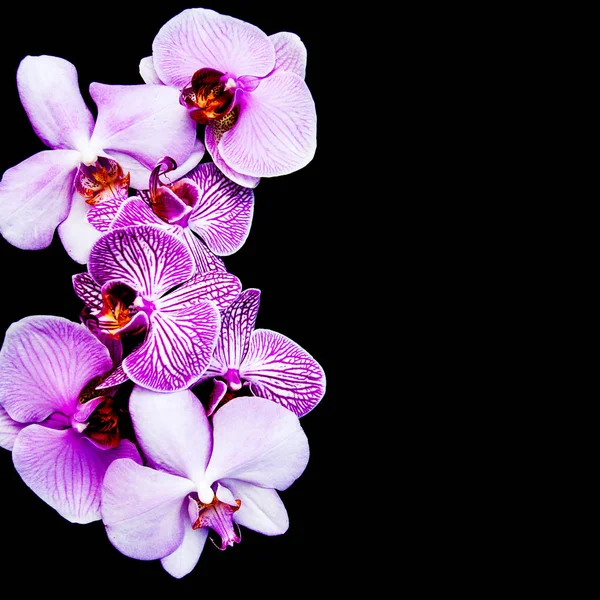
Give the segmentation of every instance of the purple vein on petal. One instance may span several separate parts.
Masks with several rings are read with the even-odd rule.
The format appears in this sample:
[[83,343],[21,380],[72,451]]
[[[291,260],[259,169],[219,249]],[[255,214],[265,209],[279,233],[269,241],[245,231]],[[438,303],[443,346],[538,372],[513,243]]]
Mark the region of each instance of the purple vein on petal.
[[114,230],[101,237],[91,250],[88,266],[89,273],[101,286],[111,280],[117,279],[129,285],[146,298],[157,297],[169,289],[189,279],[194,270],[194,263],[190,253],[183,243],[170,234],[153,226],[140,226]]
[[231,305],[222,315],[222,322],[221,331],[213,359],[213,363],[218,363],[225,372],[228,368],[239,369],[246,355],[256,320],[260,303],[260,290],[251,288],[243,291]]
[[103,306],[101,288],[91,276],[87,273],[81,273],[73,275],[72,279],[74,290],[79,299],[83,301],[88,308],[97,310],[101,310]]

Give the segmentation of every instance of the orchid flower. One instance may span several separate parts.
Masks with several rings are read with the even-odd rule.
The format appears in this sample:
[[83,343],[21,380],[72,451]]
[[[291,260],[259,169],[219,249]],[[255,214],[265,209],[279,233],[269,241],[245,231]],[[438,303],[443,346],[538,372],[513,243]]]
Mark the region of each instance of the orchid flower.
[[199,272],[217,269],[226,270],[223,261],[215,255],[226,256],[234,253],[243,245],[248,236],[253,215],[254,203],[254,192],[231,181],[212,163],[201,163],[182,178],[171,184],[162,185],[158,177],[174,169],[176,163],[166,156],[156,166],[152,173],[148,192],[140,191],[136,197],[132,197],[122,204],[111,223],[111,229],[140,225],[155,225],[174,235],[186,245],[194,257]]
[[255,187],[261,178],[284,175],[298,170],[311,162],[316,150],[316,114],[314,102],[305,80],[307,51],[297,34],[283,32],[269,36],[255,26],[241,20],[206,9],[186,9],[163,25],[153,41],[152,56],[142,59],[139,72],[146,83],[167,85],[181,91],[180,102],[189,109],[191,117],[198,123],[206,126],[204,136],[206,147],[214,162],[230,179],[246,187]]
[[0,232],[9,243],[22,249],[35,250],[49,246],[57,227],[62,244],[73,260],[85,265],[92,245],[108,227],[102,215],[106,203],[119,203],[127,197],[128,187],[145,186],[156,161],[167,153],[175,159],[185,173],[199,162],[204,152],[202,143],[195,144],[195,125],[190,125],[186,110],[177,104],[177,91],[158,85],[111,86],[93,82],[88,90],[98,109],[96,124],[79,91],[77,71],[71,63],[61,58],[43,55],[25,57],[17,69],[17,85],[22,104],[37,135],[51,150],[41,151],[5,172],[0,183]]
[[[74,291],[86,305],[90,316],[95,318],[99,329],[115,337],[143,332],[145,336],[143,342],[123,359],[122,368],[127,377],[139,385],[157,391],[166,392],[184,389],[195,383],[207,367],[216,344],[220,326],[220,310],[227,308],[240,292],[241,285],[237,277],[224,271],[212,271],[195,275],[195,265],[192,255],[185,245],[170,233],[156,227],[146,225],[113,230],[100,238],[89,253],[88,272],[73,276]],[[114,381],[109,377],[102,385],[113,385],[121,380]]]
[[325,374],[319,363],[299,345],[282,334],[266,329],[254,329],[260,301],[260,289],[246,289],[222,314],[221,332],[211,363],[198,383],[214,377],[214,386],[210,397],[208,411],[209,416],[222,404],[241,392],[243,386],[248,386],[253,394],[272,400],[302,417],[315,407],[324,396],[326,384]]
[[105,476],[102,494],[102,518],[110,541],[122,553],[132,558],[143,560],[161,559],[162,566],[174,577],[180,578],[191,572],[197,563],[211,528],[220,538],[219,549],[223,550],[241,540],[239,525],[270,536],[283,534],[289,527],[287,511],[276,490],[285,490],[303,473],[309,458],[308,441],[296,415],[269,401],[256,397],[241,398],[221,408],[213,417],[211,426],[202,404],[189,390],[168,394],[159,394],[135,386],[131,394],[129,406],[135,434],[149,465],[141,466],[132,460],[124,459],[113,462]]
[[107,466],[117,458],[126,458],[135,463],[142,463],[134,443],[118,436],[118,417],[112,409],[112,398],[109,392],[96,390],[96,384],[113,366],[108,350],[82,325],[60,317],[35,316],[22,319],[8,328],[0,353],[0,446],[12,451],[15,468],[25,483],[44,501],[71,523],[88,523],[100,519],[100,488]]

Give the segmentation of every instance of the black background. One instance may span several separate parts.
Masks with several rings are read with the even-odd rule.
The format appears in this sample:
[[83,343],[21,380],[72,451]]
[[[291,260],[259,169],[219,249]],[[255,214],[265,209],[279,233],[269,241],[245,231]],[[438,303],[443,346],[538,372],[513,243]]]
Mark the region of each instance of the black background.
[[[327,393],[319,405],[301,420],[312,450],[306,471],[282,496],[290,517],[290,528],[283,536],[267,537],[243,528],[241,543],[221,553],[208,542],[194,572],[178,581],[167,574],[157,561],[141,562],[123,556],[109,543],[101,522],[81,526],[67,522],[27,488],[13,468],[10,451],[0,450],[0,517],[2,521],[1,572],[32,587],[111,594],[120,591],[164,591],[237,595],[245,590],[284,592],[306,586],[332,582],[341,532],[358,524],[343,522],[339,508],[354,501],[351,492],[336,476],[342,452],[338,445],[338,326],[352,293],[343,294],[338,273],[341,230],[337,219],[343,199],[335,193],[332,175],[335,162],[326,103],[335,102],[335,93],[324,73],[331,60],[325,55],[323,27],[313,7],[299,5],[293,10],[281,3],[278,10],[254,3],[208,2],[201,6],[251,22],[269,35],[286,30],[300,35],[308,50],[306,81],[316,103],[318,119],[317,155],[309,165],[298,172],[277,178],[263,179],[255,191],[255,211],[249,238],[239,252],[225,259],[228,270],[240,278],[244,288],[255,287],[263,290],[257,326],[275,330],[295,340],[318,360],[327,374]],[[47,54],[65,58],[77,67],[82,95],[95,115],[95,107],[86,89],[92,81],[110,84],[142,84],[138,69],[140,59],[150,54],[153,37],[165,22],[192,4],[168,2],[159,4],[78,3],[73,12],[46,5],[42,10],[16,6],[4,20],[0,64],[2,132],[1,173],[45,148],[32,129],[18,97],[15,75],[20,61],[27,55]],[[17,250],[0,237],[2,302],[0,340],[11,323],[27,316],[49,314],[77,320],[81,305],[71,288],[71,276],[86,269],[69,258],[56,235],[50,248],[41,251]]]

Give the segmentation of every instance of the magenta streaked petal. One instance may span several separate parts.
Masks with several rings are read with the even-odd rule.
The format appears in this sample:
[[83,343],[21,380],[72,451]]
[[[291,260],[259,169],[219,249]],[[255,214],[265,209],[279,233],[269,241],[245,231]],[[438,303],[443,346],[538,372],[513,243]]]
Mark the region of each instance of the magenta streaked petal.
[[79,153],[71,150],[46,150],[38,153],[6,171],[0,182],[0,233],[11,244],[21,249],[36,250],[48,247],[52,241],[56,227],[68,216],[73,192],[73,183],[79,161]]
[[19,433],[26,425],[25,423],[20,423],[12,419],[0,404],[0,447],[12,451],[16,437]]
[[[100,147],[119,162],[125,171],[129,170],[129,166],[123,163],[120,157],[114,156],[112,151],[128,155],[150,170],[165,155],[172,157],[177,164],[183,164],[194,150],[196,138],[196,124],[189,116],[186,109],[179,104],[179,91],[163,85],[132,85],[128,86],[91,83],[90,93],[98,108],[98,116],[91,143]],[[137,189],[132,180],[129,185]]]
[[[137,160],[121,152],[112,151],[111,155],[121,164],[124,169],[130,173],[130,187],[136,190],[149,190],[149,180],[151,173],[153,167],[148,167],[142,164]],[[204,156],[205,150],[202,140],[196,139],[191,153],[188,158],[175,169],[162,177],[166,183],[170,183],[183,176],[196,166],[200,162]]]
[[244,96],[245,106],[241,109],[240,116],[234,127],[223,134],[218,146],[219,153],[228,166],[236,171],[255,177],[269,177],[285,175],[298,170],[308,164],[314,156],[316,149],[316,113],[313,98],[304,80],[296,74],[285,71],[279,71],[262,81],[255,91]]
[[288,32],[281,32],[268,37],[275,47],[276,55],[276,61],[274,70],[289,71],[298,75],[304,79],[305,78],[307,59],[307,51],[305,46],[298,35]]
[[55,149],[71,149],[82,151],[86,149],[91,137],[94,126],[93,116],[85,104],[80,92],[76,68],[70,62],[58,57],[44,55],[40,56],[27,56],[21,62],[17,71],[17,85],[21,101],[37,136],[49,147]]
[[187,496],[194,488],[194,484],[187,479],[139,465],[133,461],[125,459],[112,462],[107,471],[102,488],[102,517],[110,542],[121,552],[127,556],[142,560],[152,560],[162,558],[174,552],[182,542],[184,534],[184,527],[189,527],[186,503],[184,515],[183,505],[187,500]]
[[101,390],[110,388],[121,384],[129,380],[128,376],[124,371],[122,365],[120,365],[114,369],[114,370],[101,384],[96,387],[97,390]]
[[72,276],[73,287],[75,292],[79,299],[83,301],[88,308],[96,310],[101,310],[103,306],[101,288],[87,271],[83,273],[79,273]]
[[163,83],[158,76],[154,67],[153,60],[152,56],[149,56],[141,59],[139,66],[139,71],[141,76],[143,80],[146,84],[152,84],[159,85],[163,84]]
[[119,209],[128,197],[128,185],[111,185],[102,195],[100,202],[92,206],[87,215],[88,222],[96,229],[101,232],[106,233],[111,227],[111,225]]
[[252,333],[254,329],[260,303],[260,290],[251,288],[243,291],[236,299],[227,310],[222,313],[222,320],[221,331],[211,366],[214,370],[219,364],[218,372],[224,373],[229,369],[239,370],[247,353]]
[[34,424],[25,428],[16,439],[13,450],[13,461],[16,469],[26,484],[42,499],[66,519],[74,523],[88,523],[100,519],[101,486],[108,465],[114,460],[120,458],[128,458],[141,464],[141,459],[134,445],[125,439],[114,450],[100,450],[85,438],[71,429],[58,430]]
[[70,211],[67,217],[58,227],[58,233],[65,249],[71,258],[76,262],[80,264],[85,264],[88,262],[91,249],[101,236],[103,234],[88,221],[88,213],[92,207],[76,192],[74,191]]
[[183,234],[180,238],[190,251],[194,259],[197,273],[203,273],[211,271],[226,271],[226,267],[222,259],[215,255],[202,240],[195,235],[188,227],[180,230]]
[[183,310],[167,314],[156,310],[151,316],[151,324],[146,338],[143,344],[124,359],[123,366],[125,372],[133,382],[153,391],[166,392],[178,391],[188,388],[197,382],[209,364],[216,342],[220,325],[220,315],[215,305],[209,301],[200,301]]
[[218,144],[222,136],[216,136],[213,128],[209,124],[205,129],[205,138],[206,148],[210,155],[214,163],[223,173],[227,177],[234,182],[244,187],[255,189],[260,181],[260,177],[255,177],[243,174],[235,170],[228,165],[222,157],[219,151]]
[[209,532],[209,528],[201,528],[194,530],[190,526],[185,526],[184,531],[184,536],[180,546],[171,554],[161,559],[161,563],[164,569],[172,576],[179,579],[190,573],[196,565],[202,553]]
[[324,396],[326,383],[325,373],[319,363],[307,352],[297,344],[282,334],[264,329],[253,331],[246,356],[240,370],[241,378],[251,382],[252,393],[273,400],[301,417],[314,408]]
[[202,163],[186,176],[196,183],[200,190],[198,203],[194,206],[189,219],[189,227],[197,233],[214,253],[222,256],[234,253],[243,245],[248,236],[252,220],[254,207],[254,191],[248,188],[240,186],[229,179],[220,171],[214,163]]
[[14,323],[8,328],[0,354],[0,402],[12,418],[24,423],[41,421],[57,410],[68,416],[74,413],[80,392],[89,381],[111,370],[112,364],[108,350],[82,325],[60,317],[48,316],[33,316],[24,318]]
[[303,473],[309,458],[309,450],[308,441],[298,419],[293,413],[266,399],[255,397],[238,397],[220,407],[213,415],[213,452],[206,474],[207,481],[216,481],[224,479],[235,479],[245,481],[262,487],[285,490]]
[[221,310],[228,308],[241,292],[241,282],[236,276],[228,272],[212,270],[208,272],[196,274],[183,285],[156,301],[155,305],[159,310],[170,313],[190,307],[199,302],[212,301]]
[[212,450],[212,430],[201,401],[189,390],[171,393],[159,393],[135,386],[130,396],[129,407],[136,436],[151,467],[195,481],[202,481]]
[[241,501],[240,509],[234,514],[234,520],[241,525],[265,535],[271,536],[284,534],[290,525],[287,511],[276,490],[259,487],[243,481],[231,479],[221,480],[222,485],[229,489],[233,496]]
[[153,57],[155,70],[162,81],[167,85],[180,89],[189,83],[194,73],[201,68],[206,67],[225,73],[231,73],[235,76],[247,75],[266,76],[272,69],[275,62],[275,49],[266,34],[253,25],[235,18],[219,14],[211,10],[200,8],[183,11],[168,21],[159,31],[153,42]]
[[153,225],[179,237],[180,226],[167,224],[154,213],[148,203],[144,201],[141,197],[137,196],[130,198],[122,204],[115,216],[110,229],[117,229],[145,225]]
[[163,230],[153,226],[140,226],[113,230],[103,236],[92,248],[88,264],[88,270],[92,277],[101,285],[112,280],[119,280],[127,284],[146,298],[157,297],[164,292],[181,283],[188,280],[194,271],[194,261],[189,251],[182,242]]

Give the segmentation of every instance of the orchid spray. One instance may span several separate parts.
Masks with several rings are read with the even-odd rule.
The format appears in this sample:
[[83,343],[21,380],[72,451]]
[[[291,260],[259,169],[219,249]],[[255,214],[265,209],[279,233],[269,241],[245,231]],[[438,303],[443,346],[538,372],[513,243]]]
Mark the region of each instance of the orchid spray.
[[4,241],[22,252],[45,251],[57,243],[73,267],[69,279],[56,272],[45,294],[55,294],[60,285],[71,298],[69,315],[33,314],[10,320],[0,348],[0,448],[9,453],[20,482],[58,517],[78,526],[100,521],[107,548],[125,561],[154,561],[170,582],[203,571],[201,554],[253,543],[253,535],[283,536],[295,520],[285,505],[285,492],[303,475],[309,463],[309,437],[301,419],[316,412],[326,393],[326,374],[310,340],[299,344],[265,320],[257,327],[259,304],[266,294],[230,271],[229,258],[252,261],[244,252],[260,207],[261,179],[289,176],[310,164],[316,152],[317,115],[312,93],[306,81],[307,49],[299,35],[285,31],[268,33],[245,20],[207,8],[189,7],[156,24],[153,42],[139,53],[135,78],[127,84],[95,81],[82,87],[76,65],[63,56],[25,54],[15,72],[15,91],[39,145],[38,152],[18,158],[5,169],[0,180],[0,233]]

